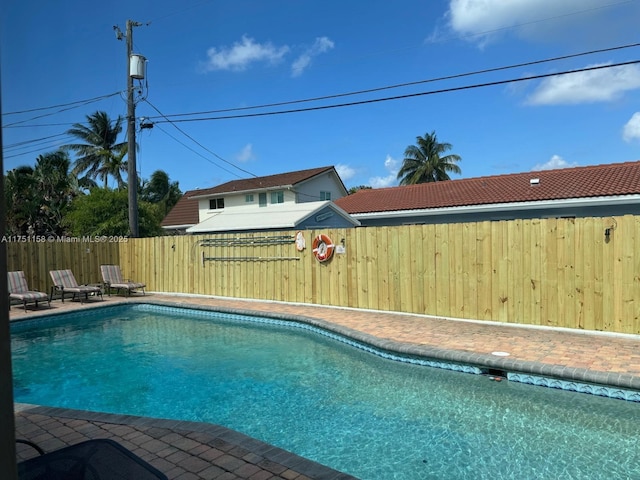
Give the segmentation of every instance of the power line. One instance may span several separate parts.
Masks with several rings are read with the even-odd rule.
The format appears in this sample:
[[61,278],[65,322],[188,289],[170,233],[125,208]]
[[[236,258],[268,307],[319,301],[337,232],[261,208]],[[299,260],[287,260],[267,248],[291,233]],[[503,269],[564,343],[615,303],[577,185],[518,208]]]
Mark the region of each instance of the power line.
[[36,139],[28,140],[7,145],[3,146],[3,150],[7,150],[22,147],[20,146],[25,146],[37,143],[43,141],[67,135],[67,133],[63,133],[59,134],[43,137]]
[[[497,67],[440,77],[368,89],[344,93],[287,101],[252,106],[213,110],[187,113],[163,115],[164,119],[178,117],[251,110],[254,109],[266,108],[338,98],[382,91],[392,89],[442,81],[495,72],[547,63],[590,55],[609,52],[619,50],[640,46],[640,43],[629,44],[556,57],[545,59],[526,62],[505,66]],[[160,117],[148,117],[151,119]]]
[[178,143],[215,166],[225,171],[230,174],[240,178],[237,174],[233,172],[218,164],[194,149],[189,146],[159,126],[156,126],[158,129]]
[[[5,151],[5,155],[6,154],[10,153],[10,156],[5,156],[5,158],[11,158],[19,156],[26,155],[32,153],[40,153],[44,150],[57,150],[62,149],[65,145],[61,139],[57,141],[48,141],[47,143],[37,144],[27,146],[19,147],[10,151]],[[30,148],[31,150],[24,151],[24,150]]]
[[95,101],[108,98],[112,96],[119,95],[121,92],[115,92],[110,94],[92,98],[90,99],[80,100],[72,102],[44,107],[40,107],[26,110],[10,112],[6,112],[2,113],[2,116],[15,115],[19,114],[28,113],[56,108],[65,107],[82,103]]
[[449,88],[381,98],[337,104],[285,110],[247,114],[212,117],[179,119],[173,120],[166,119],[165,121],[159,120],[154,123],[162,123],[167,122],[176,123],[215,120],[225,120],[229,119],[258,117],[323,110],[396,100],[411,98],[421,96],[440,94],[486,87],[539,79],[575,73],[618,67],[640,63],[640,59],[635,61],[623,62],[614,64],[597,66],[546,74],[517,78]]
[[[175,141],[202,158],[228,173],[242,179],[241,176],[218,164],[200,153],[169,133],[161,127],[154,124],[159,129]],[[208,152],[214,155],[218,158],[240,170],[258,179],[258,176],[232,164],[219,156],[202,145],[171,122],[169,121],[173,126],[195,143]],[[295,191],[296,194],[305,196],[316,199],[319,199],[319,197]],[[147,103],[159,113],[162,113],[147,100],[144,101]],[[256,188],[260,186],[256,181]],[[255,181],[252,179],[246,179],[252,182]]]
[[71,126],[78,122],[63,122],[61,123],[55,123],[41,124],[19,125],[15,125],[9,126],[5,125],[1,127],[3,128],[28,128],[41,127],[62,126]]
[[[196,140],[191,136],[181,129],[170,120],[156,107],[147,100],[144,101],[148,104],[157,112],[169,123],[171,124],[181,133],[204,150],[213,155],[220,160],[237,169],[254,177],[258,177],[255,174],[239,167],[231,162],[228,161],[216,153],[212,151],[206,147]],[[238,176],[234,173],[216,164],[216,165],[231,174]]]
[[57,110],[57,111],[40,115],[24,120],[19,121],[3,125],[4,128],[11,127],[28,122],[34,120],[54,115],[73,109],[93,103],[98,102],[105,99],[119,94],[119,92],[118,92],[100,97],[98,97],[80,102],[76,102],[71,106]]
[[[34,153],[42,153],[43,149],[46,147],[42,146],[38,147],[38,148],[24,152],[18,153],[14,153],[11,155],[4,155],[5,160],[6,159],[18,157],[31,154]],[[48,150],[52,149],[53,147],[57,147],[58,150],[64,146],[59,144],[60,142],[57,143],[51,144],[50,148],[46,148]]]

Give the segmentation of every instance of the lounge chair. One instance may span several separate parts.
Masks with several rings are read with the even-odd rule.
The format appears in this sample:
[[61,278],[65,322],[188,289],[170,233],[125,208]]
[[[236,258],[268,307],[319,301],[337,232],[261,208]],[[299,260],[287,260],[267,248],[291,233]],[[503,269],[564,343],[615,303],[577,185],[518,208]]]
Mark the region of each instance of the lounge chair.
[[55,292],[60,292],[63,303],[65,293],[72,293],[72,301],[78,295],[82,304],[82,294],[87,301],[89,294],[100,296],[103,301],[102,290],[99,286],[91,285],[79,285],[76,280],[71,270],[67,269],[68,270],[54,270],[49,272],[52,280],[53,284],[49,298],[50,301]]
[[122,289],[127,297],[129,295],[135,290],[141,289],[144,296],[145,292],[144,290],[146,284],[123,279],[122,273],[120,267],[117,265],[101,265],[101,272],[105,288],[110,296],[111,292],[111,289],[115,289],[117,294]]
[[10,299],[21,300],[23,304],[25,312],[27,311],[27,303],[35,303],[35,307],[38,308],[38,301],[43,300],[47,301],[50,307],[50,300],[46,293],[37,291],[29,290],[25,276],[23,271],[15,271],[13,272],[7,272],[8,278],[8,287]]
[[28,445],[36,450],[40,454],[17,464],[18,476],[21,480],[78,479],[124,479],[147,480],[167,480],[167,476],[138,456],[120,444],[110,439],[88,440],[47,453],[35,443],[23,439],[16,442]]

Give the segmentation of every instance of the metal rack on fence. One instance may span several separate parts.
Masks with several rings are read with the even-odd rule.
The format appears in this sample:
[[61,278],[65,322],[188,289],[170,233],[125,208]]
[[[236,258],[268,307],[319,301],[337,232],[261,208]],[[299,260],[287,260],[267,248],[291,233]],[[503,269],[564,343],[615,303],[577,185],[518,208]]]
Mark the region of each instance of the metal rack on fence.
[[[263,247],[270,246],[294,244],[295,239],[295,235],[272,235],[270,236],[248,237],[233,237],[204,239],[197,242],[200,247]],[[247,262],[292,261],[301,260],[296,256],[253,256],[249,255],[243,256],[207,256],[204,251],[201,254],[201,260],[203,267],[207,261],[222,262],[236,261]]]
[[206,256],[204,252],[202,252],[202,263],[203,267],[206,261],[254,261],[258,262],[279,261],[299,261],[301,257],[287,256],[272,256],[268,257],[254,256],[230,256],[210,257]]
[[280,245],[292,243],[296,240],[294,235],[272,235],[274,236],[252,237],[244,237],[226,238],[208,239],[200,240],[199,243],[201,247],[209,247],[242,246],[273,245]]

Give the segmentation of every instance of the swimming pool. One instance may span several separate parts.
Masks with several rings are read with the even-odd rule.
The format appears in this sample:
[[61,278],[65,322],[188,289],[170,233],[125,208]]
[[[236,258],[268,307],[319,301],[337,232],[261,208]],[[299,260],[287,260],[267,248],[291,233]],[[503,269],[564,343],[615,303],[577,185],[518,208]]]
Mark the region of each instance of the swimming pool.
[[67,316],[54,316],[12,325],[15,400],[19,402],[78,409],[208,422],[226,426],[363,479],[473,478],[478,479],[565,478],[640,478],[640,438],[637,427],[640,423],[640,404],[509,382],[490,382],[486,377],[392,361],[289,322],[209,312],[165,309],[147,305],[99,308]]

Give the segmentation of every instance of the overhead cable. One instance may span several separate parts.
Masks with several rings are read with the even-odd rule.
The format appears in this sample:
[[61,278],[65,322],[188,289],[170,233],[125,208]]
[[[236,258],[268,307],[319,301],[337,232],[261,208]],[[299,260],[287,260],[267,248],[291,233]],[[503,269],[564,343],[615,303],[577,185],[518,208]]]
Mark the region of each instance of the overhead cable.
[[[3,125],[4,128],[11,127],[29,122],[33,120],[50,116],[58,114],[66,111],[84,106],[89,104],[98,102],[110,97],[117,95],[121,92],[117,92],[111,94],[102,96],[87,100],[76,102],[71,103],[65,108],[61,108],[53,112],[47,113],[23,120]],[[42,108],[45,109],[49,109],[53,107]]]
[[345,103],[276,111],[236,115],[219,116],[215,117],[158,120],[154,123],[161,123],[168,122],[175,123],[245,118],[260,117],[331,109],[396,100],[404,99],[422,96],[439,94],[487,87],[532,80],[553,77],[575,73],[585,72],[631,65],[640,63],[640,60],[624,62],[612,64],[589,67],[553,73],[536,75],[497,81],[448,88],[381,98],[364,100]]
[[65,107],[77,104],[95,101],[108,98],[112,96],[119,95],[121,92],[114,92],[114,93],[93,98],[89,99],[81,100],[76,101],[67,103],[54,105],[46,107],[40,107],[26,110],[10,112],[3,112],[2,116],[14,115],[19,114],[29,113],[37,111],[47,110],[55,108]]
[[[399,88],[460,78],[502,71],[575,58],[584,56],[621,50],[640,46],[640,43],[636,43],[600,49],[544,59],[519,63],[506,66],[496,67],[451,75],[379,87],[349,92],[316,97],[251,106],[222,109],[185,113],[163,115],[163,118],[171,118],[229,112],[266,108],[331,99],[364,94]],[[151,119],[159,117],[148,117]]]
[[[174,125],[172,121],[167,118],[160,112],[158,108],[145,99],[145,102],[150,105],[153,109],[165,118],[167,122],[171,124],[181,133],[188,138],[197,145],[206,151],[220,160],[237,169],[254,177],[257,177],[257,175],[242,168],[225,159],[216,153],[212,151],[203,145],[176,125]],[[209,159],[199,154],[201,156],[220,168],[234,175],[238,176],[238,175],[217,164]],[[173,138],[184,146],[188,148],[184,143],[180,142],[176,139],[163,130],[163,132],[167,134]],[[191,149],[189,149],[195,153],[198,153]]]

